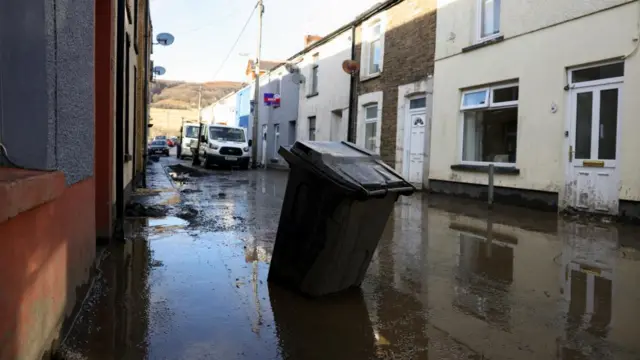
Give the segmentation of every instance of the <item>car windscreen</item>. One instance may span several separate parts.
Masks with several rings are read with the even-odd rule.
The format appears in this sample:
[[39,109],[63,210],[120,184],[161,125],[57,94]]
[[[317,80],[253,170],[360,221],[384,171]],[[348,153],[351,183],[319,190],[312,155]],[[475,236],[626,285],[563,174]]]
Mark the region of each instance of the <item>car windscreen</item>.
[[196,138],[198,137],[199,127],[197,126],[187,126],[185,130],[185,134],[184,136],[188,138]]
[[166,141],[154,141],[153,140],[152,145],[161,146],[162,146],[166,145]]
[[221,127],[211,126],[210,129],[210,133],[209,138],[212,140],[226,141],[235,142],[245,142],[245,135],[244,130],[240,128]]

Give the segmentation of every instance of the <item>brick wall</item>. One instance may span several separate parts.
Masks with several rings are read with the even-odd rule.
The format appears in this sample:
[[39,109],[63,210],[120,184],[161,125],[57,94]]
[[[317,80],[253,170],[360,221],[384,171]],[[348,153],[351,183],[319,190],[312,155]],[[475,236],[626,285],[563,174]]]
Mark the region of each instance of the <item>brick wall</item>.
[[[383,91],[383,97],[380,153],[383,160],[391,166],[395,166],[397,107],[398,86],[424,80],[428,74],[433,74],[435,47],[436,19],[436,0],[405,0],[386,11],[386,30],[384,43],[383,72],[379,77],[359,82],[357,91],[359,95],[377,91]],[[360,62],[362,31],[362,25],[356,29],[356,60]],[[356,134],[356,123],[352,120],[351,127],[352,133]]]

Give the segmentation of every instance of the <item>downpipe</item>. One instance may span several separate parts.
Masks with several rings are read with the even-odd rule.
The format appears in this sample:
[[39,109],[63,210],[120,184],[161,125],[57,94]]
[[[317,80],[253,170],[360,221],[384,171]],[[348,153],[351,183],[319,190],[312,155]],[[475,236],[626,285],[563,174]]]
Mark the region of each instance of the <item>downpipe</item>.
[[117,54],[116,65],[116,125],[115,148],[116,196],[116,207],[114,237],[120,240],[124,240],[124,128],[124,88],[124,54],[126,51],[124,47],[125,24],[124,20],[125,12],[125,0],[117,0],[116,12],[116,50]]

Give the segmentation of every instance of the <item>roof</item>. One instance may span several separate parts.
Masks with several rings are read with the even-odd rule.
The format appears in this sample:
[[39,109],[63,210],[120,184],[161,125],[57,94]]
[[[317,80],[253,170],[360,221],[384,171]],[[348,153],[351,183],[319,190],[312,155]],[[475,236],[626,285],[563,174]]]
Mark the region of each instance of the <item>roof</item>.
[[[282,61],[262,60],[260,60],[260,70],[263,71],[269,71],[275,68],[283,63]],[[246,72],[248,74],[253,71],[255,63],[254,60],[249,60],[247,65]]]

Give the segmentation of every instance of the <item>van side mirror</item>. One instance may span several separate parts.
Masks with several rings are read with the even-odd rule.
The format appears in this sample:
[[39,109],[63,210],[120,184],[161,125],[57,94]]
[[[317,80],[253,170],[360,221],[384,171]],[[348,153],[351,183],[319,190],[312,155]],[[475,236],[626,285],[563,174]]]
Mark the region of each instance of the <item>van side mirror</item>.
[[252,139],[249,139],[248,142],[248,146],[251,147],[253,142],[252,143]]

